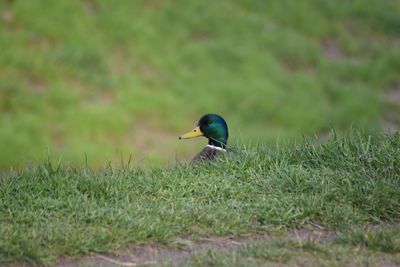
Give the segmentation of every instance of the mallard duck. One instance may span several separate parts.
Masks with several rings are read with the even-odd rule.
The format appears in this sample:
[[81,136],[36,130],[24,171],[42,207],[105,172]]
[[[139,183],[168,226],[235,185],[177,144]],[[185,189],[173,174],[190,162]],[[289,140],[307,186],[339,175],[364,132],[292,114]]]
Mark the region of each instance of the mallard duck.
[[216,114],[207,114],[201,117],[196,127],[191,131],[187,133],[180,136],[179,139],[187,139],[202,136],[208,138],[208,143],[206,147],[198,154],[193,158],[192,163],[200,162],[206,160],[211,160],[215,158],[215,156],[226,151],[227,142],[228,138],[228,128],[226,123],[224,119],[220,116]]

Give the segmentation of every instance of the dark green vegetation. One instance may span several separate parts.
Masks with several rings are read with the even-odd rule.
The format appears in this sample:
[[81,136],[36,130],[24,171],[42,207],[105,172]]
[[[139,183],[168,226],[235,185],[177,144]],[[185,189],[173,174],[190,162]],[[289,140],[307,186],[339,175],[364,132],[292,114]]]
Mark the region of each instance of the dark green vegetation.
[[397,101],[390,106],[382,95],[396,93],[400,66],[399,17],[400,8],[398,0],[341,0],[337,1],[319,0],[220,1],[206,0],[199,1],[121,0],[117,2],[104,0],[59,1],[0,0],[0,152],[0,168],[19,165],[26,160],[45,158],[48,146],[52,153],[74,163],[82,163],[85,152],[91,165],[112,159],[121,152],[126,156],[133,152],[135,160],[144,158],[152,162],[164,162],[174,157],[177,150],[180,157],[190,157],[204,145],[194,141],[197,147],[176,142],[176,138],[202,114],[213,112],[223,115],[231,128],[231,138],[272,142],[278,135],[282,140],[297,138],[302,134],[324,133],[332,126],[339,130],[353,126],[375,131],[387,109],[399,110]]
[[[282,230],[309,225],[317,225],[339,233],[336,240],[330,246],[361,247],[379,253],[399,253],[399,228],[394,227],[366,235],[361,231],[347,229],[378,223],[394,223],[400,220],[400,133],[392,135],[368,136],[353,134],[342,137],[334,135],[323,145],[314,145],[306,142],[282,147],[259,146],[240,153],[232,153],[211,164],[204,164],[195,169],[182,165],[166,168],[143,169],[123,163],[121,167],[109,167],[103,170],[76,169],[49,162],[31,168],[2,175],[0,185],[0,258],[2,262],[25,260],[43,262],[50,262],[60,255],[76,256],[92,251],[97,252],[110,251],[130,243],[152,242],[167,245],[179,236],[194,237],[214,235],[262,235],[278,229]],[[277,249],[269,250],[270,244],[250,246],[246,251],[236,252],[244,261],[248,257],[266,257],[273,261],[289,261],[292,256]],[[196,262],[209,259],[198,255],[191,259]],[[296,246],[302,251],[304,246],[288,243],[288,248]],[[318,244],[311,249],[320,249]],[[278,253],[269,256],[264,253]]]

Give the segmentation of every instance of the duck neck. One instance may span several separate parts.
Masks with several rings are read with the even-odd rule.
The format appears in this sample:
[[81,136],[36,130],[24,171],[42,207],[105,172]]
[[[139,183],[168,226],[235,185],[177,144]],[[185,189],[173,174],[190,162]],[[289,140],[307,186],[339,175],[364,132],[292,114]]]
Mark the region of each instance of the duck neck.
[[219,139],[220,140],[209,138],[208,145],[209,145],[222,148],[223,149],[225,149],[226,148],[227,140],[223,140]]

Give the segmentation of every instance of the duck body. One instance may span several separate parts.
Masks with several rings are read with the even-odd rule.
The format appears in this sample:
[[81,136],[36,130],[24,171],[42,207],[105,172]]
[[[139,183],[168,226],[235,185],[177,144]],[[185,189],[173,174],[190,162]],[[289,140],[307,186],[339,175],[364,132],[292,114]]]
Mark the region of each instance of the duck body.
[[201,162],[207,160],[213,160],[218,154],[226,152],[227,141],[229,136],[227,124],[224,119],[220,116],[216,114],[207,114],[201,117],[196,127],[192,131],[185,134],[179,137],[179,139],[187,139],[202,136],[206,137],[208,140],[208,145],[198,154],[193,158],[192,163],[196,163]]
[[217,147],[212,145],[208,145],[202,149],[192,160],[192,163],[201,162],[207,160],[212,160],[218,155],[226,152],[226,149],[220,148],[222,147]]

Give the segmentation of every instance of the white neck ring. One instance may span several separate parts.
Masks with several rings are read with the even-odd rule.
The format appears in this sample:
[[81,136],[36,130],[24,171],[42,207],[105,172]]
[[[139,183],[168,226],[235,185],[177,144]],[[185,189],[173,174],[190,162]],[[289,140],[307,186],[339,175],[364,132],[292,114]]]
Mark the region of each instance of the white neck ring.
[[218,147],[213,145],[209,145],[208,143],[207,147],[221,151],[227,152],[225,151],[227,150],[221,147]]

